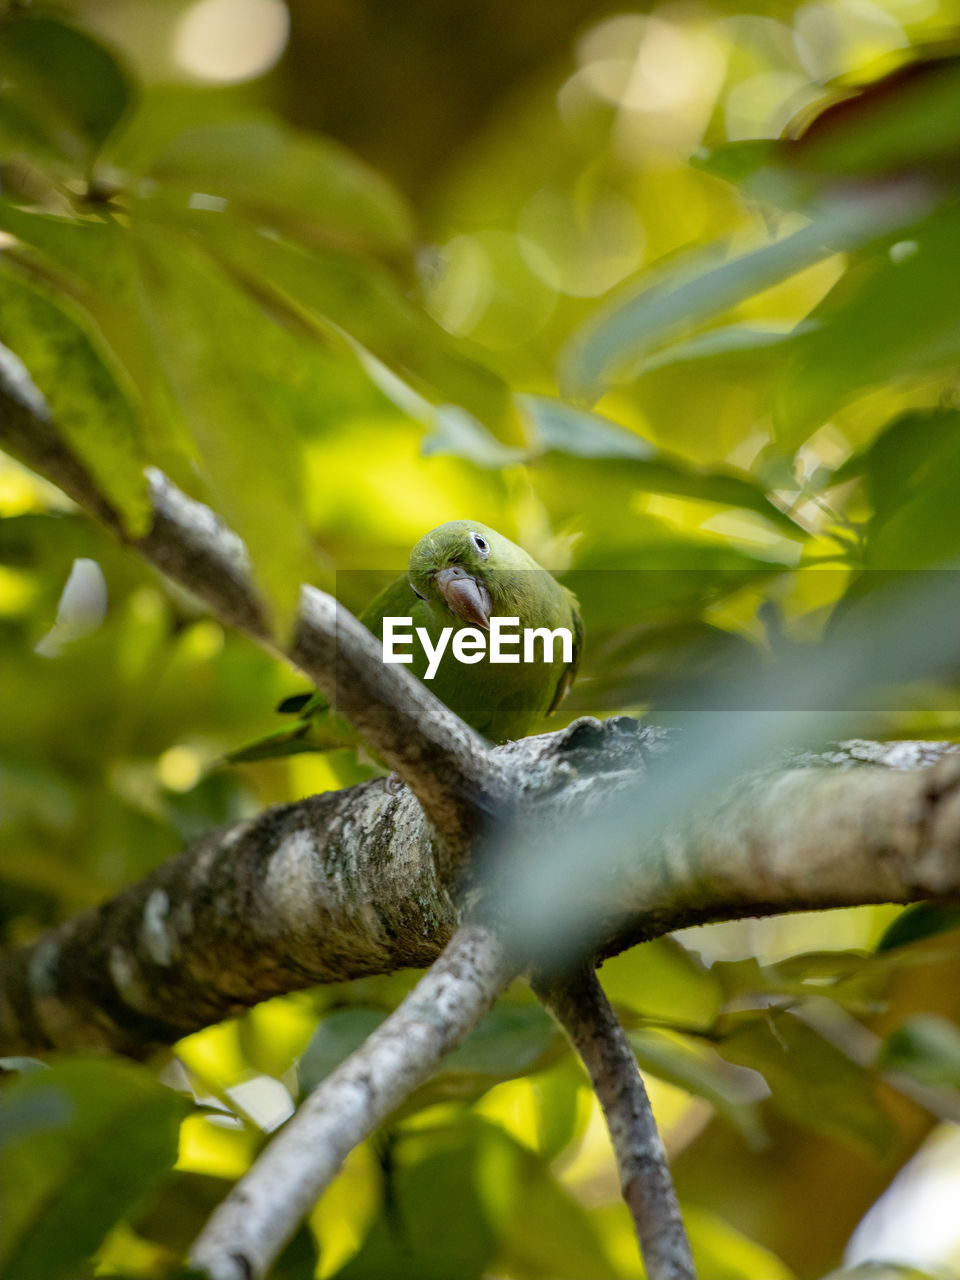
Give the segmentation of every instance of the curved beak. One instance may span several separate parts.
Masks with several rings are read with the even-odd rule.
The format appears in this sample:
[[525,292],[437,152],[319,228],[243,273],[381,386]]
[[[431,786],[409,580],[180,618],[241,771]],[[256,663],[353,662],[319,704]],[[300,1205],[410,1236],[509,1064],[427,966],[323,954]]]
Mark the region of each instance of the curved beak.
[[490,594],[486,587],[469,574],[466,569],[459,565],[454,565],[437,571],[435,579],[447,605],[456,617],[488,631],[492,604]]

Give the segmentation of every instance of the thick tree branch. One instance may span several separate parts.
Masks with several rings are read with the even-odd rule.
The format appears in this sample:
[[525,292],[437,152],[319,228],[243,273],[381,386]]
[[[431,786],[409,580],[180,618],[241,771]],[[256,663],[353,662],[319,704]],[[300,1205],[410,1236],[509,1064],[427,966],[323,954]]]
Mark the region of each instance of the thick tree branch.
[[633,1217],[648,1280],[695,1280],[695,1270],[663,1144],[659,1135],[636,1059],[625,1032],[608,1001],[592,967],[586,967],[565,978],[534,978],[534,989],[562,1025],[583,1062],[604,1114],[618,1164],[622,1193]]
[[157,470],[149,473],[154,519],[149,534],[131,539],[86,468],[57,435],[42,398],[18,359],[0,345],[0,444],[48,479],[174,581],[202,599],[220,620],[289,658],[328,694],[338,709],[411,787],[441,835],[450,870],[477,830],[486,807],[495,807],[503,791],[498,771],[483,740],[400,666],[384,664],[375,638],[332,597],[305,586],[294,641],[288,649],[279,648],[252,582],[247,554],[240,540],[206,507],[183,494]]
[[[380,779],[267,811],[255,819],[209,834],[116,898],[61,925],[30,945],[0,957],[0,1053],[13,1054],[93,1044],[138,1055],[283,991],[434,962],[458,925],[459,909],[433,860],[430,828],[409,792],[392,797]],[[785,769],[749,779],[643,849],[626,840],[620,865],[599,877],[585,908],[601,919],[600,953],[610,955],[638,941],[695,923],[787,911],[960,896],[960,758],[951,744],[861,744],[829,766]],[[531,795],[543,797],[544,821],[568,826],[589,805],[602,806],[642,782],[650,755],[664,749],[664,735],[626,720],[581,720],[563,730],[496,749],[502,770]]]
[[521,967],[492,932],[478,925],[465,925],[455,934],[441,957],[407,997],[368,1039],[317,1087],[210,1218],[193,1247],[190,1262],[217,1280],[245,1280],[262,1276],[340,1168],[344,1158],[433,1073],[447,1053],[456,1048]]

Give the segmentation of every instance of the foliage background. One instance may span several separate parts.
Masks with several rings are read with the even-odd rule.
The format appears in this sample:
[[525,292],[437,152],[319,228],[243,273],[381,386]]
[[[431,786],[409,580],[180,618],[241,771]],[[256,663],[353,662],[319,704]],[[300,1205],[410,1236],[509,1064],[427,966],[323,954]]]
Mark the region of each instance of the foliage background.
[[[13,5],[0,24],[3,252],[0,336],[26,363],[62,429],[136,533],[147,518],[142,466],[158,465],[242,532],[279,628],[288,625],[298,583],[308,577],[360,607],[367,571],[398,572],[418,535],[443,520],[474,515],[517,540],[579,590],[589,641],[584,673],[563,713],[670,713],[748,654],[762,666],[784,647],[808,646],[885,571],[947,567],[958,550],[956,373],[960,354],[960,89],[954,63],[929,92],[910,87],[793,145],[772,143],[838,76],[871,81],[911,53],[951,52],[958,16],[952,0],[666,3],[648,13],[579,0],[521,6],[427,1],[346,6],[302,0],[89,1],[51,9]],[[819,1276],[847,1261],[888,1256],[951,1274],[960,1267],[960,1236],[944,1198],[957,1189],[956,1086],[960,1081],[960,988],[954,936],[924,916],[882,941],[894,909],[716,926],[640,948],[604,966],[604,983],[629,1024],[674,1163],[698,1262],[709,1280]],[[273,707],[298,678],[210,620],[10,458],[0,477],[3,838],[0,925],[10,945],[118,890],[208,827],[363,776],[347,755],[223,769],[222,753],[274,727]],[[90,1274],[160,1277],[174,1270],[205,1215],[301,1094],[355,1044],[415,980],[402,974],[287,997],[179,1044],[174,1065],[61,1060],[45,1071],[12,1061],[0,1097],[4,1205],[0,1277],[31,1280]],[[387,1130],[355,1153],[277,1269],[284,1277],[630,1277],[641,1273],[600,1122],[579,1070],[539,1007],[518,988]],[[954,737],[960,723],[951,673],[936,672],[893,698],[851,703],[847,732]],[[892,1072],[939,1090],[931,1111],[906,1100]],[[894,1194],[870,1207],[923,1143]]]

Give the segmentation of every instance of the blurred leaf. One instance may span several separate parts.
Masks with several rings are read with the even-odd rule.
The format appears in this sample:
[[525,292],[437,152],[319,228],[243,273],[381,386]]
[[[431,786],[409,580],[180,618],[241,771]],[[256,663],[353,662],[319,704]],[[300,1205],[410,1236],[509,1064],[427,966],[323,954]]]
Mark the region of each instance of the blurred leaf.
[[902,911],[888,926],[877,945],[877,952],[885,952],[920,941],[932,936],[960,928],[960,906],[936,903],[918,903]]
[[901,1024],[886,1040],[878,1058],[878,1067],[905,1073],[923,1084],[934,1086],[945,1085],[960,1086],[960,1028],[945,1017],[931,1014],[918,1014]]
[[793,1280],[793,1271],[769,1250],[745,1235],[718,1215],[699,1205],[684,1204],[684,1217],[698,1274],[710,1280]]
[[800,137],[781,146],[781,157],[787,164],[821,174],[842,175],[846,181],[854,174],[878,175],[919,170],[926,175],[953,176],[960,147],[960,59],[953,55],[917,58],[853,91],[841,85],[839,98],[825,105],[817,103],[793,129]]
[[726,1003],[736,1002],[741,1008],[745,1002],[752,1001],[759,1008],[767,1007],[774,993],[796,1000],[812,997],[829,999],[852,1012],[863,1013],[873,1012],[884,995],[891,966],[880,958],[860,953],[837,950],[797,954],[772,964],[761,964],[753,957],[734,962],[716,961],[711,970],[722,986]]
[[141,309],[141,288],[128,227],[117,220],[75,219],[32,212],[0,199],[0,226],[22,242],[7,254],[43,287],[60,308],[75,315],[85,330],[92,332],[95,345],[107,351],[138,392],[137,408],[144,441],[151,447],[151,461],[175,474],[187,455],[192,460],[192,447],[170,399],[151,333]]
[[205,474],[225,519],[246,542],[258,580],[274,609],[281,636],[292,621],[302,580],[309,574],[310,552],[303,506],[302,463],[299,446],[285,409],[285,391],[272,366],[282,334],[272,330],[267,317],[237,291],[191,242],[153,234],[140,237],[137,247],[143,287],[143,306],[156,338],[158,354],[203,463]]
[[26,1074],[49,1069],[49,1064],[38,1059],[22,1056],[13,1056],[9,1057],[0,1057],[0,1071],[17,1072]]
[[799,337],[793,345],[794,357],[778,385],[777,434],[785,443],[796,443],[858,391],[906,375],[948,367],[960,360],[960,212],[950,204],[919,223],[903,226],[904,254],[876,253],[861,271],[855,288],[844,278],[813,314],[817,326]]
[[455,406],[445,406],[437,411],[433,429],[422,441],[422,452],[425,457],[438,456],[452,456],[462,458],[480,467],[498,470],[525,460],[528,454],[523,450],[503,444],[474,418],[463,410]]
[[543,1160],[490,1124],[481,1131],[480,1157],[477,1177],[480,1195],[499,1228],[497,1274],[503,1266],[509,1275],[549,1276],[558,1280],[614,1280],[620,1273],[607,1253],[603,1237],[581,1203],[555,1177]]
[[[424,410],[417,397],[424,397],[429,405],[449,403],[459,405],[490,430],[509,440],[517,434],[516,414],[505,382],[473,356],[467,346],[449,335],[403,292],[397,280],[379,263],[321,249],[306,250],[297,245],[257,232],[226,216],[209,213],[189,223],[206,239],[211,253],[260,293],[279,297],[310,322],[356,343],[409,385],[413,395],[403,387],[385,389],[416,417]],[[368,365],[372,377],[377,371]]]
[[2,306],[0,337],[23,361],[46,400],[58,429],[87,466],[105,497],[116,508],[129,534],[140,536],[149,528],[150,508],[143,468],[145,463],[136,415],[93,340],[70,313],[69,304],[32,284],[6,264],[0,270],[0,299]]
[[867,526],[865,554],[869,564],[882,569],[914,569],[945,566],[960,550],[960,534],[955,517],[955,487],[951,480],[960,464],[960,410],[946,409],[923,412],[917,411],[898,416],[872,442],[868,449],[847,463],[839,472],[840,479],[861,470],[874,511]]
[[766,1135],[756,1107],[759,1096],[757,1088],[748,1086],[743,1075],[707,1046],[694,1046],[688,1040],[654,1031],[638,1028],[630,1031],[629,1036],[641,1070],[704,1099],[735,1126],[750,1146],[757,1149],[765,1145]]
[[230,1180],[212,1175],[175,1169],[164,1181],[157,1192],[149,1197],[140,1209],[131,1216],[131,1226],[140,1235],[180,1254],[185,1254],[214,1209],[225,1197],[233,1185]]
[[[402,1113],[453,1098],[475,1098],[499,1082],[543,1068],[563,1052],[564,1043],[553,1021],[537,1003],[516,1004],[503,1000],[486,1015],[458,1049],[449,1054],[435,1076],[414,1093]],[[355,1006],[333,1010],[323,1016],[298,1065],[301,1090],[310,1091],[363,1042],[385,1017],[381,1011]]]
[[775,1106],[797,1124],[863,1148],[872,1156],[879,1158],[889,1154],[897,1134],[892,1121],[875,1096],[873,1078],[806,1024],[786,1012],[770,1011],[760,1018],[753,1014],[725,1015],[718,1049],[727,1060],[760,1072],[769,1084]]
[[833,201],[810,225],[753,252],[716,265],[719,254],[717,248],[691,254],[678,265],[655,271],[646,289],[622,301],[616,300],[593,316],[570,343],[561,358],[560,381],[574,396],[595,399],[609,382],[631,380],[649,354],[682,331],[700,325],[742,301],[838,251],[864,244],[909,223],[928,202],[912,191]]
[[755,365],[766,366],[775,358],[779,363],[790,350],[796,338],[814,328],[813,324],[802,322],[790,329],[760,328],[737,324],[719,327],[672,345],[649,357],[637,370],[638,377],[676,365],[687,366],[687,376],[702,375],[704,367],[713,364],[722,367],[726,374],[743,377],[744,371]]
[[721,991],[717,980],[697,956],[672,937],[663,937],[627,950],[603,963],[598,976],[611,1003],[626,1006],[642,1017],[667,1022],[672,1026],[705,1029],[712,1024],[720,1009]]
[[606,418],[546,397],[545,396],[519,396],[519,401],[530,417],[537,453],[555,451],[574,456],[597,458],[625,458],[645,460],[655,457],[658,451],[654,445]]
[[364,1042],[368,1035],[378,1027],[386,1015],[384,1011],[355,1006],[334,1009],[323,1015],[298,1064],[298,1073],[301,1092],[305,1094],[311,1091]]
[[[572,498],[581,484],[591,499],[597,491],[618,493],[639,492],[667,494],[756,512],[788,536],[799,539],[804,533],[791,517],[767,497],[762,487],[747,477],[730,470],[697,468],[664,451],[648,459],[624,457],[622,453],[614,456],[577,456],[554,450],[535,462],[535,478],[539,488],[549,486],[548,493],[558,487],[566,490]],[[621,531],[629,534],[630,522],[623,517],[622,503],[614,508]]]
[[332,139],[296,132],[269,118],[253,117],[203,125],[180,133],[152,162],[149,175],[160,183],[176,183],[202,195],[226,199],[261,221],[269,221],[311,242],[348,248],[367,247],[399,250],[408,246],[412,231],[410,214],[400,196],[388,181]]
[[0,25],[0,60],[4,64],[5,94],[11,95],[23,119],[29,119],[37,135],[75,161],[88,163],[106,140],[129,106],[133,90],[124,70],[102,44],[79,29],[52,16],[20,11],[10,14]]
[[[384,1170],[385,1182],[384,1208],[357,1255],[335,1274],[341,1280],[420,1280],[478,1280],[485,1275],[495,1247],[495,1236],[489,1218],[476,1192],[476,1171],[479,1152],[472,1127],[459,1126],[448,1129],[429,1129],[402,1135],[389,1149],[389,1162]],[[442,1211],[438,1213],[437,1188],[443,1188]]]
[[108,1230],[172,1166],[177,1154],[178,1121],[184,1109],[180,1097],[159,1085],[146,1069],[107,1059],[73,1060],[13,1080],[0,1095],[0,1132],[6,1127],[4,1117],[30,1099],[62,1109],[60,1122],[5,1146],[0,1172],[4,1210],[0,1231],[0,1274],[6,1280],[53,1280],[91,1254]]

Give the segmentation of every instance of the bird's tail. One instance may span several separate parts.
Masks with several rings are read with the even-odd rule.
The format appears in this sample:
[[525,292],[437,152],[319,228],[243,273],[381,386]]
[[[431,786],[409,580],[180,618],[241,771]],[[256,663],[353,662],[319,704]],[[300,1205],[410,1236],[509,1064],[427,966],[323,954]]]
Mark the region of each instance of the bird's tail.
[[223,761],[230,764],[245,763],[309,752],[323,752],[358,746],[359,740],[351,725],[331,709],[321,694],[295,695],[281,703],[277,710],[285,713],[300,712],[301,716],[292,729],[280,729],[248,745],[226,754]]

